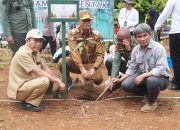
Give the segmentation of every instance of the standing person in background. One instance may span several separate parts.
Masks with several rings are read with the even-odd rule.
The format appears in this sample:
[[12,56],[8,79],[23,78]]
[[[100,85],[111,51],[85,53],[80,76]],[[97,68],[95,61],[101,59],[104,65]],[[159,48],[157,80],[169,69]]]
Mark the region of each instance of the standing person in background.
[[36,28],[36,24],[35,15],[33,7],[33,1],[31,0],[3,0],[3,5],[5,6],[3,23],[3,27],[7,42],[13,53],[13,57],[19,48],[21,46],[25,44],[25,40],[27,32],[32,29],[35,28]]
[[125,4],[125,8],[122,8],[120,11],[119,17],[118,19],[120,28],[125,27],[126,27],[130,30],[131,34],[132,37],[133,33],[133,30],[135,26],[139,23],[139,14],[137,10],[132,7],[133,2],[134,4],[133,0],[123,0],[123,1]]
[[160,30],[160,29],[165,21],[166,21],[169,15],[172,14],[172,20],[171,29],[169,35],[170,41],[169,45],[170,49],[170,56],[172,60],[172,62],[174,73],[174,83],[176,83],[172,86],[171,87],[172,90],[180,90],[180,1],[178,0],[168,0],[165,7],[163,11],[159,17],[155,25],[155,31]]
[[154,31],[154,27],[159,16],[158,12],[155,11],[157,10],[151,9],[149,10],[148,11],[145,19],[145,23],[146,23],[150,26],[153,33],[153,37],[154,39],[160,41],[160,32],[157,33],[157,39],[156,39],[156,35]]
[[42,12],[42,16],[43,30],[43,37],[47,40],[45,41],[44,41],[41,49],[40,52],[46,47],[48,43],[50,44],[51,54],[53,57],[56,51],[56,41],[54,29],[54,23],[52,22],[48,22],[48,9],[46,9]]

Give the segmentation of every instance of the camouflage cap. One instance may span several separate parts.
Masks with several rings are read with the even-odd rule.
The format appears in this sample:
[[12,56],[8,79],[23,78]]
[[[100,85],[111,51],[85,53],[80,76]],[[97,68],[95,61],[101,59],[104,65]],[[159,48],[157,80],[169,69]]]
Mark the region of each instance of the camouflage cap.
[[92,13],[90,11],[82,10],[84,11],[80,11],[79,16],[79,17],[81,20],[88,19],[92,19]]

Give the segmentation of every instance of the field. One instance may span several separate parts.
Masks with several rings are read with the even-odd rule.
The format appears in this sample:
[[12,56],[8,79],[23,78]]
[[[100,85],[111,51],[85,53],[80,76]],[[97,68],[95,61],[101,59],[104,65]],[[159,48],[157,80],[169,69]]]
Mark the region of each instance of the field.
[[[142,102],[143,97],[136,97],[131,94],[124,91],[120,89],[111,93],[107,93],[97,102],[93,102],[99,95],[103,91],[104,83],[91,89],[86,88],[89,86],[83,86],[82,79],[80,75],[72,74],[72,76],[76,78],[80,78],[80,83],[76,84],[74,88],[70,90],[68,99],[65,100],[61,99],[53,99],[50,95],[46,95],[43,100],[41,105],[47,108],[41,112],[37,113],[30,112],[22,110],[20,106],[20,103],[12,100],[9,100],[6,94],[6,91],[8,83],[8,77],[9,67],[11,56],[10,50],[5,48],[0,48],[0,91],[1,95],[0,100],[0,130],[180,130],[180,91],[173,91],[168,89],[162,92],[161,93],[158,99],[158,107],[155,111],[148,113],[144,113],[140,112],[140,108],[144,105]],[[55,64],[47,63],[50,67],[54,72],[54,73],[60,77],[60,73],[57,69]],[[51,59],[50,55],[46,52],[43,52],[43,57],[46,61],[50,61]],[[102,67],[104,82],[107,78],[107,70],[103,65]]]

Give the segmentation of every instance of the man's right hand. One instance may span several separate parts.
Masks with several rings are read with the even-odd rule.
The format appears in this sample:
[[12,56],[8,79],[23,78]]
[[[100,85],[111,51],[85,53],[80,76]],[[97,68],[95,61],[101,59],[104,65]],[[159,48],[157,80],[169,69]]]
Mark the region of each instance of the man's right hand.
[[57,83],[57,85],[60,91],[63,91],[65,88],[65,84],[59,80]]
[[15,44],[14,43],[14,37],[12,36],[8,36],[10,37],[6,37],[8,38],[6,39],[9,45]]
[[83,77],[88,80],[89,78],[90,80],[90,75],[88,71],[83,67],[81,67],[80,70]]

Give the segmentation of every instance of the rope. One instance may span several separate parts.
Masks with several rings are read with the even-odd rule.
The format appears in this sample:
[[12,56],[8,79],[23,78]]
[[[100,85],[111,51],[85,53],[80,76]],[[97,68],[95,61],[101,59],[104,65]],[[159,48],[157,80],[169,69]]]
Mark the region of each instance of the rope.
[[[94,103],[94,101],[83,100],[73,99],[43,99],[43,101],[72,101],[85,102]],[[118,99],[133,98],[144,98],[144,96],[119,96],[121,97],[117,97],[109,98],[97,101],[98,102],[106,101]],[[175,97],[169,96],[165,97],[167,96],[161,96],[157,98],[162,99],[180,99],[180,97]],[[13,103],[20,102],[22,101],[12,100],[0,100],[0,102],[4,102]]]

